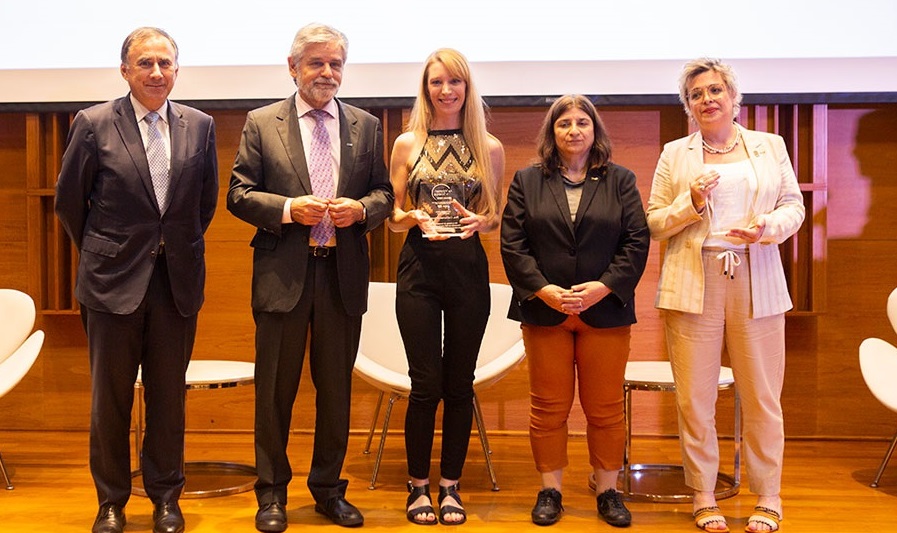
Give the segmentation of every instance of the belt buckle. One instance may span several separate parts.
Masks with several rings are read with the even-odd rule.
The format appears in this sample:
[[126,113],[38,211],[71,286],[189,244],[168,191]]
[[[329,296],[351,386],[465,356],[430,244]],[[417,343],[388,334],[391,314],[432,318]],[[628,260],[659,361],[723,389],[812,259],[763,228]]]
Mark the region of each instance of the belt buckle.
[[310,248],[310,256],[317,258],[325,258],[329,256],[331,252],[331,248],[323,246],[315,246]]

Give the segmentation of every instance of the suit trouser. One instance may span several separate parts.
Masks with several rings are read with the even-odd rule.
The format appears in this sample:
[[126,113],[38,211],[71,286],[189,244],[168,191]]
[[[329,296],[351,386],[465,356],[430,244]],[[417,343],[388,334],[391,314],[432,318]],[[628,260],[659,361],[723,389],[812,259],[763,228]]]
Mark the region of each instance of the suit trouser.
[[439,403],[443,403],[442,447],[440,465],[440,477],[451,480],[460,479],[468,448],[473,414],[473,382],[477,358],[490,311],[490,295],[487,258],[477,235],[468,239],[451,238],[444,241],[429,241],[421,237],[418,228],[412,228],[400,256],[397,288],[396,313],[406,352],[412,386],[405,421],[405,438],[409,477],[428,480],[434,438],[436,414]]
[[752,492],[762,495],[774,495],[780,492],[784,437],[783,417],[780,400],[783,383],[785,359],[784,314],[752,319],[750,267],[747,252],[738,252],[742,264],[734,270],[734,278],[724,273],[718,250],[704,250],[702,256],[705,278],[704,308],[702,315],[667,310],[663,313],[668,348],[676,386],[680,439],[687,485],[699,491],[715,490],[719,465],[719,449],[715,424],[715,413],[722,348],[725,343],[741,402],[743,417],[743,441],[747,474]]
[[316,415],[312,461],[307,484],[315,501],[320,502],[345,494],[348,481],[340,478],[347,447],[351,401],[352,373],[360,339],[361,316],[348,316],[345,311],[340,296],[335,253],[326,258],[310,257],[303,292],[296,306],[287,313],[253,312],[256,324],[255,411],[255,446],[258,477],[255,488],[259,505],[275,502],[287,504],[287,487],[293,476],[287,452],[293,405],[297,395],[309,331],[311,335],[309,349],[311,378],[316,390],[315,405]]
[[163,256],[157,261],[144,299],[136,311],[127,315],[118,315],[82,307],[81,313],[89,344],[92,393],[90,436],[90,468],[97,489],[99,504],[112,503],[124,506],[130,497],[131,485],[130,448],[129,439],[135,380],[140,365],[145,403],[145,433],[142,448],[142,472],[144,487],[148,497],[155,503],[177,501],[184,485],[183,458],[184,443],[185,375],[194,344],[197,315],[183,317],[178,313],[172,298],[167,268]]
[[615,470],[622,468],[625,439],[625,427],[623,382],[630,349],[630,326],[610,328],[595,328],[586,324],[577,316],[569,316],[559,326],[539,326],[524,324],[522,328],[529,369],[531,405],[530,416],[530,442],[537,470],[541,473],[552,472],[566,467],[569,462],[567,452],[568,428],[567,423],[577,383],[580,400],[587,422],[587,441],[591,466],[596,469]]

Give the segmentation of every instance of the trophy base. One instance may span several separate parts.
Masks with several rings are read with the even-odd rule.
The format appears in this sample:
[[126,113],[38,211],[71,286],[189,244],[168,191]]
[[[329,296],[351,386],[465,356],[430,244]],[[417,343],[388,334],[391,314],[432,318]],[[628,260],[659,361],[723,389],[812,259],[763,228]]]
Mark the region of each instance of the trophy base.
[[436,237],[461,237],[463,233],[426,233],[421,236],[428,239]]

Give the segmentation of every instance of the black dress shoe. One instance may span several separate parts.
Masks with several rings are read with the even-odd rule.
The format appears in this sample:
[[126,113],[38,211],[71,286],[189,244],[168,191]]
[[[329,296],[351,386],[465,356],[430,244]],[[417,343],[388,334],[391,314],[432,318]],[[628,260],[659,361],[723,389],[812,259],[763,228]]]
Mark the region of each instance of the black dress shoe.
[[612,526],[619,527],[628,527],[631,523],[631,514],[623,503],[621,494],[612,488],[600,494],[597,498],[598,512],[599,516]]
[[341,496],[337,496],[327,500],[322,503],[316,503],[315,507],[315,511],[324,515],[336,524],[345,527],[355,527],[360,526],[364,523],[364,518],[358,509]]
[[537,501],[531,513],[533,523],[542,526],[552,525],[558,521],[563,510],[561,493],[555,489],[551,488],[540,490],[537,497]]
[[153,517],[154,524],[153,529],[153,533],[183,533],[185,529],[185,522],[180,508],[177,502],[163,502],[154,506]]
[[102,505],[100,508],[92,528],[92,533],[122,533],[126,523],[126,519],[123,507],[115,504],[106,503]]
[[256,515],[255,521],[257,530],[264,532],[284,532],[287,528],[287,517],[286,512],[282,504],[278,502],[274,502],[260,505],[259,509]]

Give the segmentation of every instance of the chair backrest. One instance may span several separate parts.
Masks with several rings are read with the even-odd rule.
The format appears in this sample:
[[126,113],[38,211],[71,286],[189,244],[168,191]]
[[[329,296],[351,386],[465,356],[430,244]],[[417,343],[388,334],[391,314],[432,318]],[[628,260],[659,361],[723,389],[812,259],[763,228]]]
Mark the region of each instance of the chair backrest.
[[525,355],[520,322],[507,318],[508,312],[512,297],[512,288],[507,284],[490,283],[491,297],[491,307],[489,319],[478,357],[474,383],[475,388],[485,388],[502,378],[522,361]]
[[[356,373],[363,379],[379,389],[404,394],[410,391],[410,381],[407,361],[395,313],[396,284],[389,282],[371,282],[369,286],[369,308],[363,318],[358,357],[355,366]],[[491,305],[490,315],[477,363],[474,385],[478,387],[488,386],[502,377],[522,360],[524,355],[520,323],[506,318],[511,298],[511,288],[507,285],[492,283],[490,287]]]
[[859,359],[862,375],[871,393],[883,404],[891,410],[897,412],[897,347],[884,340],[876,338],[867,338],[861,344],[859,350]]
[[0,399],[21,381],[21,380],[28,372],[34,363],[41,349],[44,339],[44,331],[38,330],[29,336],[20,347],[16,350],[8,357],[4,361],[0,362]]
[[897,287],[890,293],[887,304],[887,315],[894,331],[897,333]]
[[363,379],[378,389],[405,395],[410,391],[410,379],[408,375],[408,366],[395,312],[396,283],[388,282],[371,282],[369,286],[368,309],[363,317],[358,354],[355,365],[355,371]]
[[0,362],[11,356],[31,334],[35,319],[35,306],[31,297],[21,291],[10,289],[0,289]]

